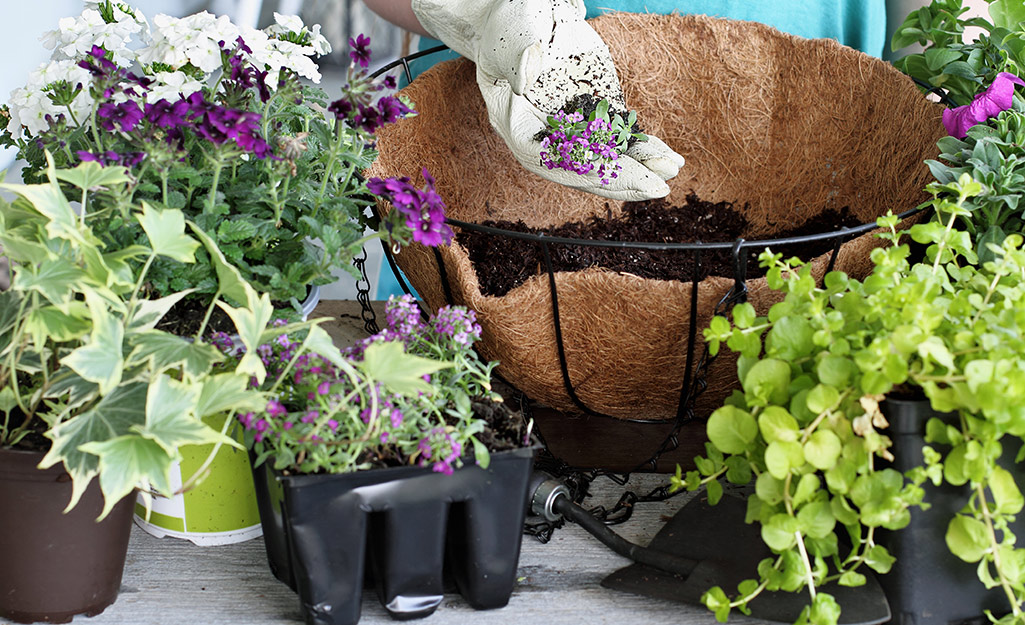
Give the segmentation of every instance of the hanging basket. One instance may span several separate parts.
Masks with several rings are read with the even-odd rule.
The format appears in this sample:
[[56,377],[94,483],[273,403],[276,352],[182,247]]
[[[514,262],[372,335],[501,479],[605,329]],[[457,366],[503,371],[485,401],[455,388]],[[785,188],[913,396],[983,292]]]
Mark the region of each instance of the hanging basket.
[[[940,120],[942,107],[923,98],[910,79],[885,62],[831,41],[794,37],[762,24],[698,16],[664,16],[617,13],[590,22],[610,47],[630,109],[637,111],[639,124],[685,157],[686,165],[670,183],[669,205],[682,205],[690,192],[709,202],[727,201],[746,209],[750,233],[735,245],[737,258],[824,211],[848,207],[866,228],[819,235],[836,239],[835,253],[813,259],[815,276],[820,277],[831,267],[861,278],[871,269],[870,250],[884,243],[869,233],[877,216],[912,210],[928,197],[922,190],[932,177],[923,161],[936,155],[935,143],[944,133]],[[476,309],[483,331],[481,354],[501,363],[497,373],[533,400],[556,410],[602,414],[625,419],[667,420],[686,412],[706,417],[737,385],[735,360],[725,355],[704,368],[702,332],[712,316],[745,296],[762,315],[780,296],[760,278],[748,278],[740,262],[734,277],[707,277],[695,283],[649,279],[597,268],[535,276],[500,297],[484,295],[465,249],[457,242],[437,252],[413,244],[395,258],[429,308],[455,303]],[[561,186],[524,171],[490,127],[470,61],[442,62],[404,88],[419,114],[380,130],[379,157],[367,173],[372,176],[406,176],[420,181],[423,166],[435,177],[457,231],[487,220],[519,221],[540,229],[620,212],[623,204]],[[677,246],[700,261],[703,245]]]

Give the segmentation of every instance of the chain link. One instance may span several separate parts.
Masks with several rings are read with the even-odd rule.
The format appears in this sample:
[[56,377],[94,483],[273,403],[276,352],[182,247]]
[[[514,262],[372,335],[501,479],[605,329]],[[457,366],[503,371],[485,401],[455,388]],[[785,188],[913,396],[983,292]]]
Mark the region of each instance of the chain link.
[[376,322],[376,314],[371,304],[370,297],[370,292],[371,284],[366,271],[366,262],[368,255],[365,246],[361,250],[361,255],[354,257],[353,264],[360,273],[360,278],[356,280],[357,296],[357,300],[361,306],[361,318],[364,323],[364,328],[369,335],[373,335],[379,333],[379,328]]

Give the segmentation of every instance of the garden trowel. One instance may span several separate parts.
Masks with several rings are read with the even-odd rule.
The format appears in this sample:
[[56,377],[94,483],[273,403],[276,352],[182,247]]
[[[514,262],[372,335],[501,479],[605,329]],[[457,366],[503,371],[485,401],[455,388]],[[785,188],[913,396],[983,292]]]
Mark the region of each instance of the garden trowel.
[[[734,593],[740,581],[756,577],[758,562],[773,555],[763,542],[757,525],[744,523],[746,505],[743,499],[726,495],[713,507],[705,499],[696,497],[682,508],[656,535],[647,547],[633,544],[620,537],[559,489],[541,487],[536,490],[533,505],[535,513],[562,516],[582,527],[616,552],[637,562],[613,573],[601,582],[608,588],[656,598],[700,605],[702,593],[717,585],[728,593]],[[866,583],[858,587],[847,587],[832,583],[818,589],[833,596],[841,607],[840,625],[875,625],[890,621],[891,612],[883,590],[873,575],[865,571]],[[768,621],[794,623],[809,600],[808,592],[764,592],[749,603],[752,617]]]

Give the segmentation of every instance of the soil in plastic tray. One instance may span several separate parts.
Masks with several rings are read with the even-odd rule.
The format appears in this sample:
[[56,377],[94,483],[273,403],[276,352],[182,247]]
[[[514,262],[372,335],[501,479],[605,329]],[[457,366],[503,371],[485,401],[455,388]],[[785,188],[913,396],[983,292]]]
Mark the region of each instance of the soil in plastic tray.
[[[706,202],[691,193],[683,206],[671,206],[663,199],[626,203],[620,217],[593,217],[583,222],[572,222],[547,230],[528,227],[521,221],[483,221],[483,225],[511,231],[569,238],[626,242],[663,242],[668,243],[729,242],[745,236],[749,226],[743,209],[737,209],[732,202]],[[493,296],[502,296],[531,277],[546,272],[541,245],[533,241],[466,230],[457,235],[458,242],[466,248],[479,279],[482,293]],[[694,275],[693,254],[687,251],[666,251],[641,249],[551,244],[553,271],[577,271],[592,267],[600,267],[649,279],[691,281]],[[820,233],[862,225],[846,206],[839,210],[826,209],[797,228],[780,231],[771,238],[782,238]],[[714,276],[734,277],[731,250],[703,250],[698,279]],[[808,260],[833,249],[835,241],[825,240],[778,247],[774,251]],[[748,278],[764,276],[764,269],[758,266],[757,257],[762,250],[751,249],[746,269]]]

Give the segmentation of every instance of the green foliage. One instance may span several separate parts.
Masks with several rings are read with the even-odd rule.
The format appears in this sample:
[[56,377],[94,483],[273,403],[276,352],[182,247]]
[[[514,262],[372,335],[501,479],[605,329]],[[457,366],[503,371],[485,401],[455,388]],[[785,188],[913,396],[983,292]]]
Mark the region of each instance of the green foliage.
[[[180,210],[162,209],[143,203],[127,213],[126,220],[148,234],[147,244],[133,242],[123,249],[102,242],[92,226],[107,219],[93,212],[71,210],[58,181],[70,184],[87,207],[95,185],[102,184],[110,194],[123,193],[129,181],[123,168],[86,163],[70,171],[48,169],[49,182],[38,185],[3,184],[1,188],[18,196],[13,202],[0,201],[0,237],[12,266],[11,289],[0,294],[0,446],[14,446],[32,431],[44,431],[51,444],[42,466],[63,464],[73,479],[72,508],[88,484],[97,476],[106,501],[103,515],[136,487],[171,496],[173,491],[167,475],[181,445],[212,443],[237,444],[203,423],[202,417],[251,405],[259,394],[245,389],[249,376],[231,368],[213,377],[214,366],[224,360],[220,352],[198,338],[194,342],[152,328],[184,294],[157,300],[146,300],[143,287],[151,269],[160,258],[190,263],[201,244],[185,232],[186,222]],[[239,310],[247,311],[260,298],[247,283],[238,286],[248,303]]]
[[[720,620],[766,590],[807,590],[812,603],[798,622],[836,623],[840,608],[817,588],[832,580],[848,586],[864,584],[864,571],[888,572],[894,559],[877,540],[877,529],[899,530],[909,524],[911,507],[922,505],[924,480],[972,485],[972,502],[952,518],[946,539],[951,552],[970,562],[980,562],[979,575],[985,585],[1003,587],[1019,615],[1025,592],[1025,549],[1018,549],[1008,523],[1025,506],[1025,499],[1010,473],[996,465],[1005,437],[1025,435],[1025,251],[1022,236],[1014,234],[987,248],[992,260],[980,261],[966,232],[954,228],[981,187],[965,173],[955,179],[930,188],[951,198],[936,202],[941,221],[917,224],[907,232],[897,232],[892,214],[878,220],[892,246],[872,250],[873,271],[863,282],[832,272],[817,286],[807,265],[766,251],[760,258],[772,287],[784,295],[762,318],[746,303],[735,308],[732,323],[722,317],[704,332],[713,350],[724,344],[739,352],[738,371],[743,396],[716,410],[707,421],[708,453],[697,461],[697,471],[672,477],[672,488],[693,490],[724,478],[740,485],[755,479],[747,520],[761,524],[763,541],[776,553],[732,599],[721,589],[710,590],[703,599]],[[925,464],[904,476],[879,461],[892,459],[881,402],[894,387],[917,386],[937,410],[959,413],[958,425],[927,424],[928,441],[949,446],[946,456],[927,447]],[[926,261],[911,265],[905,235],[927,245]],[[851,549],[839,549],[841,532],[851,539]]]
[[[896,51],[913,44],[923,45],[925,50],[899,58],[894,64],[898,69],[932,87],[942,88],[957,105],[969,104],[1001,71],[1019,75],[1025,67],[1025,8],[1016,0],[988,0],[990,21],[980,17],[961,19],[970,8],[963,5],[962,0],[935,0],[911,13],[897,29],[891,41],[891,48]],[[982,30],[977,39],[970,42],[964,42],[965,29],[971,27]]]

